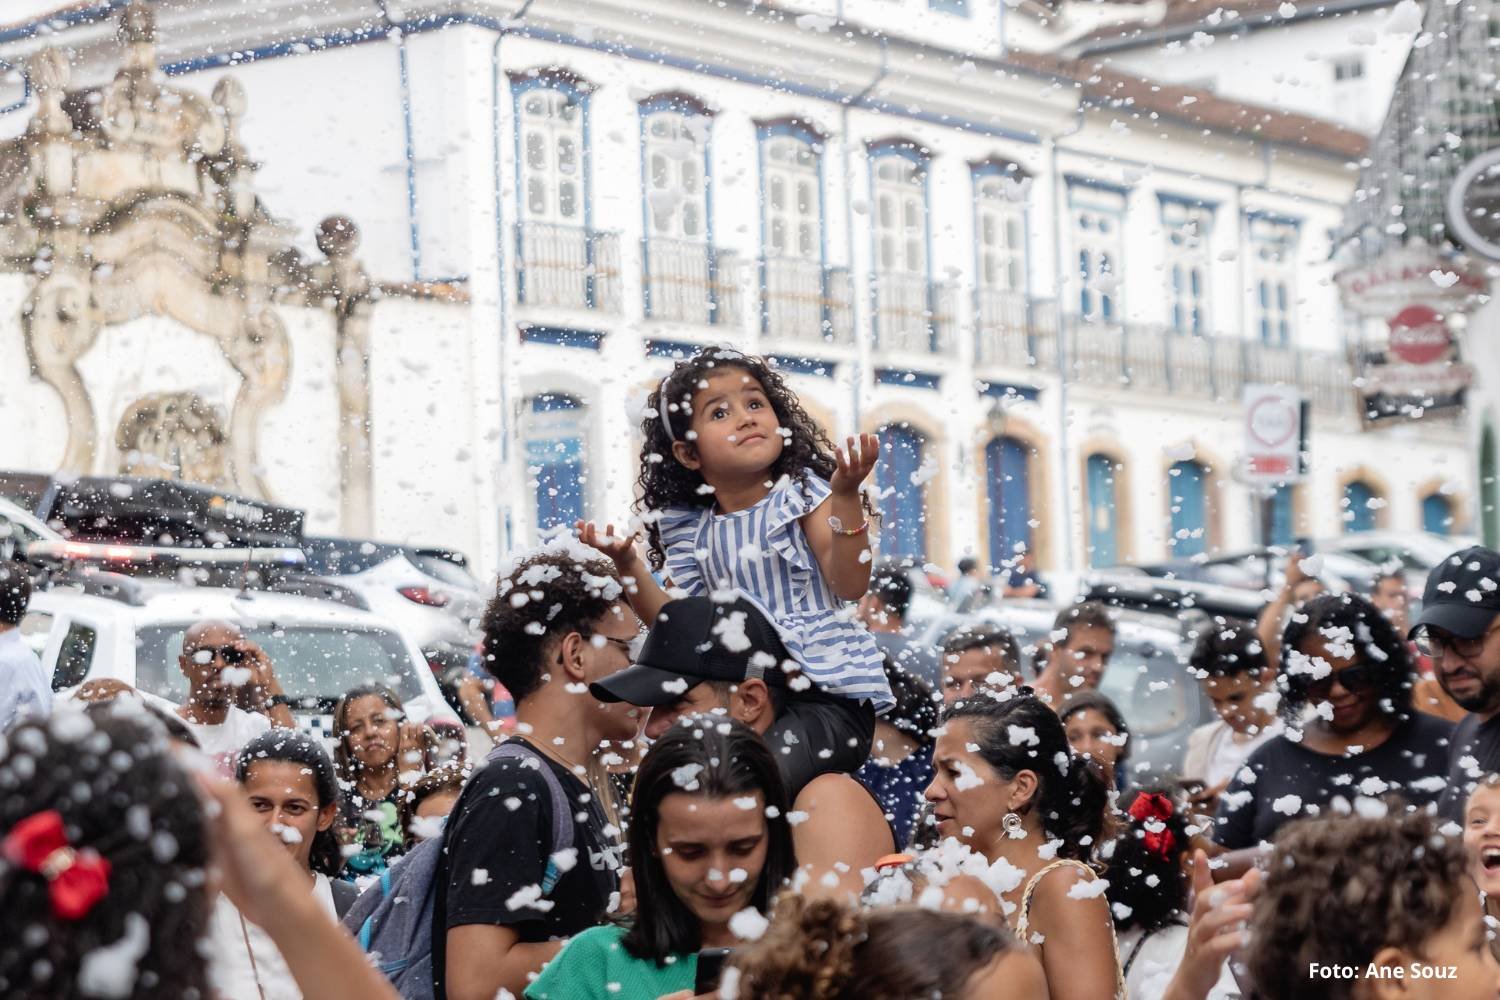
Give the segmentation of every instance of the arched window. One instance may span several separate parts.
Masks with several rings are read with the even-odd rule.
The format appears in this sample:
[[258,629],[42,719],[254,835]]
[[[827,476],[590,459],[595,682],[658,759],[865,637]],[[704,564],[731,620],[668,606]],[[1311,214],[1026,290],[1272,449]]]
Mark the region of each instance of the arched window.
[[1433,534],[1446,536],[1452,532],[1453,508],[1451,501],[1440,493],[1431,493],[1422,498],[1421,513],[1423,530]]
[[881,443],[881,459],[876,468],[882,518],[882,551],[887,555],[925,560],[927,548],[926,511],[928,470],[926,466],[928,442],[926,436],[905,423],[885,425],[877,433]]
[[986,446],[986,479],[989,514],[989,557],[992,568],[1013,565],[1017,560],[1019,550],[1032,548],[1031,526],[1031,447],[1019,439],[1007,436],[992,439]]
[[793,258],[803,261],[822,262],[822,208],[820,164],[823,147],[817,135],[807,128],[788,123],[762,126],[763,211],[764,254],[768,258]]
[[521,213],[524,222],[583,226],[587,199],[584,158],[584,143],[587,88],[565,77],[542,76],[517,78],[515,83],[520,151]]
[[1025,227],[1025,198],[1031,179],[1014,164],[987,162],[973,167],[978,286],[983,290],[996,292],[1025,293],[1026,240]]
[[1170,501],[1170,536],[1168,540],[1168,551],[1173,557],[1186,558],[1205,553],[1207,546],[1207,497],[1208,471],[1202,463],[1190,459],[1174,463],[1170,468],[1168,482]]
[[1345,486],[1342,507],[1343,528],[1345,533],[1356,533],[1374,530],[1378,524],[1377,511],[1384,504],[1374,487],[1362,480],[1353,480]]
[[1121,467],[1109,456],[1102,453],[1088,455],[1086,462],[1086,504],[1088,551],[1088,562],[1091,567],[1106,567],[1117,565],[1119,552],[1117,478]]
[[927,160],[921,153],[904,144],[872,147],[872,170],[875,205],[874,217],[876,268],[881,273],[926,276],[928,272],[927,255],[928,222],[927,187]]
[[586,411],[581,401],[572,396],[546,393],[531,397],[526,403],[523,424],[523,436],[528,475],[533,489],[534,501],[533,520],[538,534],[561,525],[569,526],[586,516]]
[[711,118],[700,104],[685,97],[670,95],[649,99],[641,104],[646,210],[649,238],[697,242],[707,241],[707,152]]

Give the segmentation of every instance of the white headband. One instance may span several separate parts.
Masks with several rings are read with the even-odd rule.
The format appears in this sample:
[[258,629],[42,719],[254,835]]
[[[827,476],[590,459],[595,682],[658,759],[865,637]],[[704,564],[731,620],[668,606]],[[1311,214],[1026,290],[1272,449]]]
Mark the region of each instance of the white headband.
[[676,443],[677,439],[671,427],[669,416],[669,402],[666,391],[670,375],[663,379],[658,393],[659,399],[659,418],[669,441]]

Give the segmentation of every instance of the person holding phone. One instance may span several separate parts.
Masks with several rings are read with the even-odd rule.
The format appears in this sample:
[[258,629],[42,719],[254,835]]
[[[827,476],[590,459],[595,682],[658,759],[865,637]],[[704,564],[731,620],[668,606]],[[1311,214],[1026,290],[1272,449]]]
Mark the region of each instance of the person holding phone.
[[727,952],[735,946],[740,922],[760,927],[775,894],[796,869],[785,788],[772,753],[759,736],[745,724],[720,716],[684,716],[656,741],[641,762],[632,796],[629,846],[638,901],[635,913],[615,923],[592,928],[572,938],[525,991],[527,1000],[653,1000],[715,993]]
[[[175,711],[193,733],[204,752],[213,758],[223,776],[232,777],[234,762],[242,746],[274,725],[293,728],[295,724],[268,656],[258,645],[247,639],[236,625],[224,621],[205,620],[186,629],[178,665],[188,682],[188,697]],[[251,711],[235,705],[239,690],[249,683],[256,700]]]

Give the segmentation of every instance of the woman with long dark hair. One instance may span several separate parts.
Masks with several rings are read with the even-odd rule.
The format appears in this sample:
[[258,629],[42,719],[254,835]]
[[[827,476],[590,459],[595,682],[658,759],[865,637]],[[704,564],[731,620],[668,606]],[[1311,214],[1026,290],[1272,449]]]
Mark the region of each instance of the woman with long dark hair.
[[946,715],[934,751],[935,778],[924,795],[932,805],[938,836],[955,840],[988,862],[991,876],[976,897],[980,906],[997,915],[1003,911],[1022,942],[1036,946],[1053,1000],[1097,1000],[1124,992],[1110,912],[1093,857],[1107,829],[1108,789],[1100,764],[1073,754],[1059,716],[1027,688],[994,696],[983,694],[955,704]]
[[[333,764],[318,740],[295,730],[274,729],[247,742],[236,759],[235,777],[247,796],[251,807],[283,844],[304,875],[309,889],[327,915],[336,919],[348,909],[357,893],[352,884],[337,880],[343,858],[332,828],[341,802]],[[281,954],[264,930],[244,917],[228,898],[221,895],[215,905],[213,933],[214,981],[224,997],[283,998],[294,1000],[302,996]]]
[[348,877],[382,872],[390,859],[404,852],[409,843],[409,786],[424,773],[431,731],[407,722],[398,695],[383,684],[352,687],[337,703],[333,712],[334,758],[344,800],[334,829],[339,843],[357,848],[347,859]]
[[216,997],[205,949],[213,896],[222,889],[246,917],[264,927],[284,956],[301,992],[323,1000],[395,1000],[395,993],[299,882],[296,864],[264,828],[238,788],[206,776],[211,767],[201,754],[174,746],[165,729],[136,703],[122,699],[80,710],[60,709],[47,723],[23,722],[0,739],[0,912],[0,996],[73,1000]]
[[772,752],[752,729],[721,716],[691,716],[676,723],[644,756],[634,784],[628,839],[638,903],[635,913],[622,923],[593,928],[575,936],[525,992],[528,1000],[649,1000],[694,987],[699,950],[735,946],[734,918],[758,922],[769,912],[772,898],[795,869],[785,789]]
[[1322,813],[1339,797],[1347,808],[1360,798],[1379,800],[1398,792],[1411,807],[1419,808],[1436,801],[1445,786],[1446,748],[1455,727],[1450,722],[1413,710],[1411,692],[1415,677],[1407,646],[1386,617],[1365,598],[1349,594],[1314,597],[1293,616],[1282,637],[1280,671],[1281,713],[1288,729],[1256,750],[1220,798],[1213,833],[1214,842],[1233,851],[1269,842],[1284,824],[1303,815]]

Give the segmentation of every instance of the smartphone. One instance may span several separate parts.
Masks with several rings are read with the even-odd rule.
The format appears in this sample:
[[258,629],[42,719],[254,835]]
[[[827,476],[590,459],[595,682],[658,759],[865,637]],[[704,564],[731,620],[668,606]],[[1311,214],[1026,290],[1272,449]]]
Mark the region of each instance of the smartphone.
[[717,993],[725,964],[732,953],[732,949],[722,948],[703,949],[698,953],[694,991],[695,995],[710,994]]

